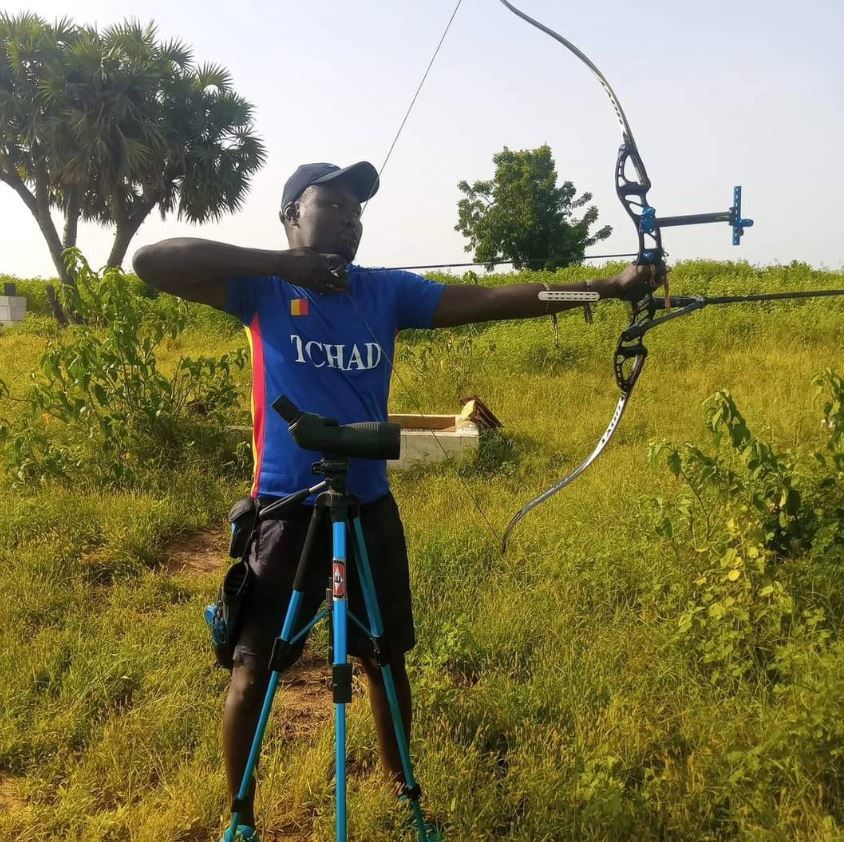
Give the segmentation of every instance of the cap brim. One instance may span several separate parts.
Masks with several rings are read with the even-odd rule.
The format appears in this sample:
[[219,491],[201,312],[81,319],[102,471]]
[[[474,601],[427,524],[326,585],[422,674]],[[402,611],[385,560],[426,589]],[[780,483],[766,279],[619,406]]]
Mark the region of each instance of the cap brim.
[[380,185],[378,173],[376,169],[370,162],[362,161],[329,173],[316,180],[311,184],[323,184],[340,180],[352,188],[359,202],[364,203],[377,193]]

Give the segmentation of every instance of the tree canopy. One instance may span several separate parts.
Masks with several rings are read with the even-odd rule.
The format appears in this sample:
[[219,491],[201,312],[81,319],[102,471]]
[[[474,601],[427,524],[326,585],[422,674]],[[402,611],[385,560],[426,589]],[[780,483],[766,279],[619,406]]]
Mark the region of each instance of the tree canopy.
[[[588,230],[598,219],[598,209],[593,205],[587,206],[593,197],[589,192],[577,197],[573,183],[567,180],[558,188],[556,167],[548,145],[532,150],[512,151],[506,147],[494,156],[495,172],[493,179],[472,184],[462,180],[458,186],[465,197],[458,202],[458,223],[454,228],[469,239],[465,251],[474,251],[474,259],[479,263],[508,260],[517,268],[552,269],[582,261],[586,248],[609,236],[612,230],[608,225],[592,233]],[[575,217],[574,212],[586,208],[581,218]]]
[[[47,243],[56,269],[64,282],[73,282],[61,256],[65,248],[75,246],[79,219],[115,227],[115,235],[107,265],[120,266],[133,235],[156,206],[162,217],[172,211],[194,223],[218,218],[241,207],[252,175],[265,161],[265,148],[253,131],[253,106],[233,91],[230,73],[215,64],[194,65],[191,49],[178,40],[158,42],[155,25],[129,21],[102,29],[78,25],[66,17],[51,24],[31,12],[13,16],[0,12],[0,180],[15,190],[34,216]],[[51,211],[59,211],[65,220],[61,236],[51,217]]]

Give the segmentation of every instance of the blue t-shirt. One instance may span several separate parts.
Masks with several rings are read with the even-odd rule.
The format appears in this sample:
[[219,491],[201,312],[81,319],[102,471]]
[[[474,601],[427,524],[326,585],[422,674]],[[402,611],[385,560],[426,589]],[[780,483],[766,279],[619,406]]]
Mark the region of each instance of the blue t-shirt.
[[[226,310],[239,318],[246,328],[252,356],[252,403],[254,475],[251,496],[284,496],[317,483],[310,467],[320,454],[298,448],[289,433],[287,424],[271,407],[278,396],[285,394],[302,410],[335,419],[341,424],[365,421],[386,421],[391,369],[397,331],[407,328],[430,328],[444,286],[406,271],[375,271],[349,265],[350,294],[377,338],[373,338],[347,293],[318,294],[274,276],[235,278],[228,282]],[[364,504],[388,493],[385,460],[351,459],[347,486]]]

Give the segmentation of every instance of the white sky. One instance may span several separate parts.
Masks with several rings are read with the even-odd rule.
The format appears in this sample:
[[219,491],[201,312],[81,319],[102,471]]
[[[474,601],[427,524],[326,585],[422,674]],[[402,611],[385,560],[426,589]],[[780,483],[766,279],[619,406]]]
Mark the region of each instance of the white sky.
[[[844,214],[839,206],[844,188],[844,50],[843,0],[709,0],[702,2],[663,0],[580,2],[520,0],[526,11],[572,40],[597,64],[613,85],[626,112],[653,184],[649,199],[661,215],[727,210],[735,183],[744,185],[745,214],[757,220],[739,248],[732,247],[726,224],[665,231],[663,241],[672,258],[746,259],[757,264],[798,260],[833,268],[844,267]],[[243,211],[216,224],[192,226],[151,214],[129,249],[167,237],[189,235],[266,248],[285,247],[277,212],[282,184],[299,163],[325,160],[343,165],[362,159],[381,162],[454,5],[454,0],[294,0],[219,2],[144,0],[75,1],[35,0],[29,3],[6,2],[5,12],[32,10],[48,18],[67,15],[80,22],[104,25],[130,17],[156,21],[162,38],[178,37],[193,47],[195,61],[220,63],[232,73],[236,90],[256,106],[256,129],[268,147],[268,161],[255,177]],[[458,181],[491,177],[492,155],[506,145],[514,149],[551,145],[561,180],[572,180],[579,191],[591,191],[601,212],[599,224],[612,224],[614,235],[599,246],[601,251],[636,251],[635,233],[614,193],[613,169],[621,132],[605,94],[584,64],[563,48],[511,14],[497,0],[465,0],[367,211],[360,263],[399,265],[466,260],[462,238],[455,230]],[[0,183],[0,272],[29,276],[54,274],[48,251],[33,218],[11,189]],[[83,225],[78,243],[95,265],[104,261],[111,243],[110,231]]]

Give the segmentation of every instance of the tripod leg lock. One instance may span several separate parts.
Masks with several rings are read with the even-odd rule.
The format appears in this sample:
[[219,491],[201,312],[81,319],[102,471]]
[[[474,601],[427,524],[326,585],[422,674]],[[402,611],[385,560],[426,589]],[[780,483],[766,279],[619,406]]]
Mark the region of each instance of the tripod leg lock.
[[409,787],[405,784],[402,788],[402,795],[403,795],[412,801],[417,801],[421,798],[422,792],[420,785],[416,782],[413,787]]
[[299,650],[294,650],[290,643],[279,638],[275,639],[269,663],[269,671],[281,673],[298,660]]
[[352,665],[348,663],[344,664],[333,665],[332,670],[332,679],[333,703],[350,703],[352,695]]

